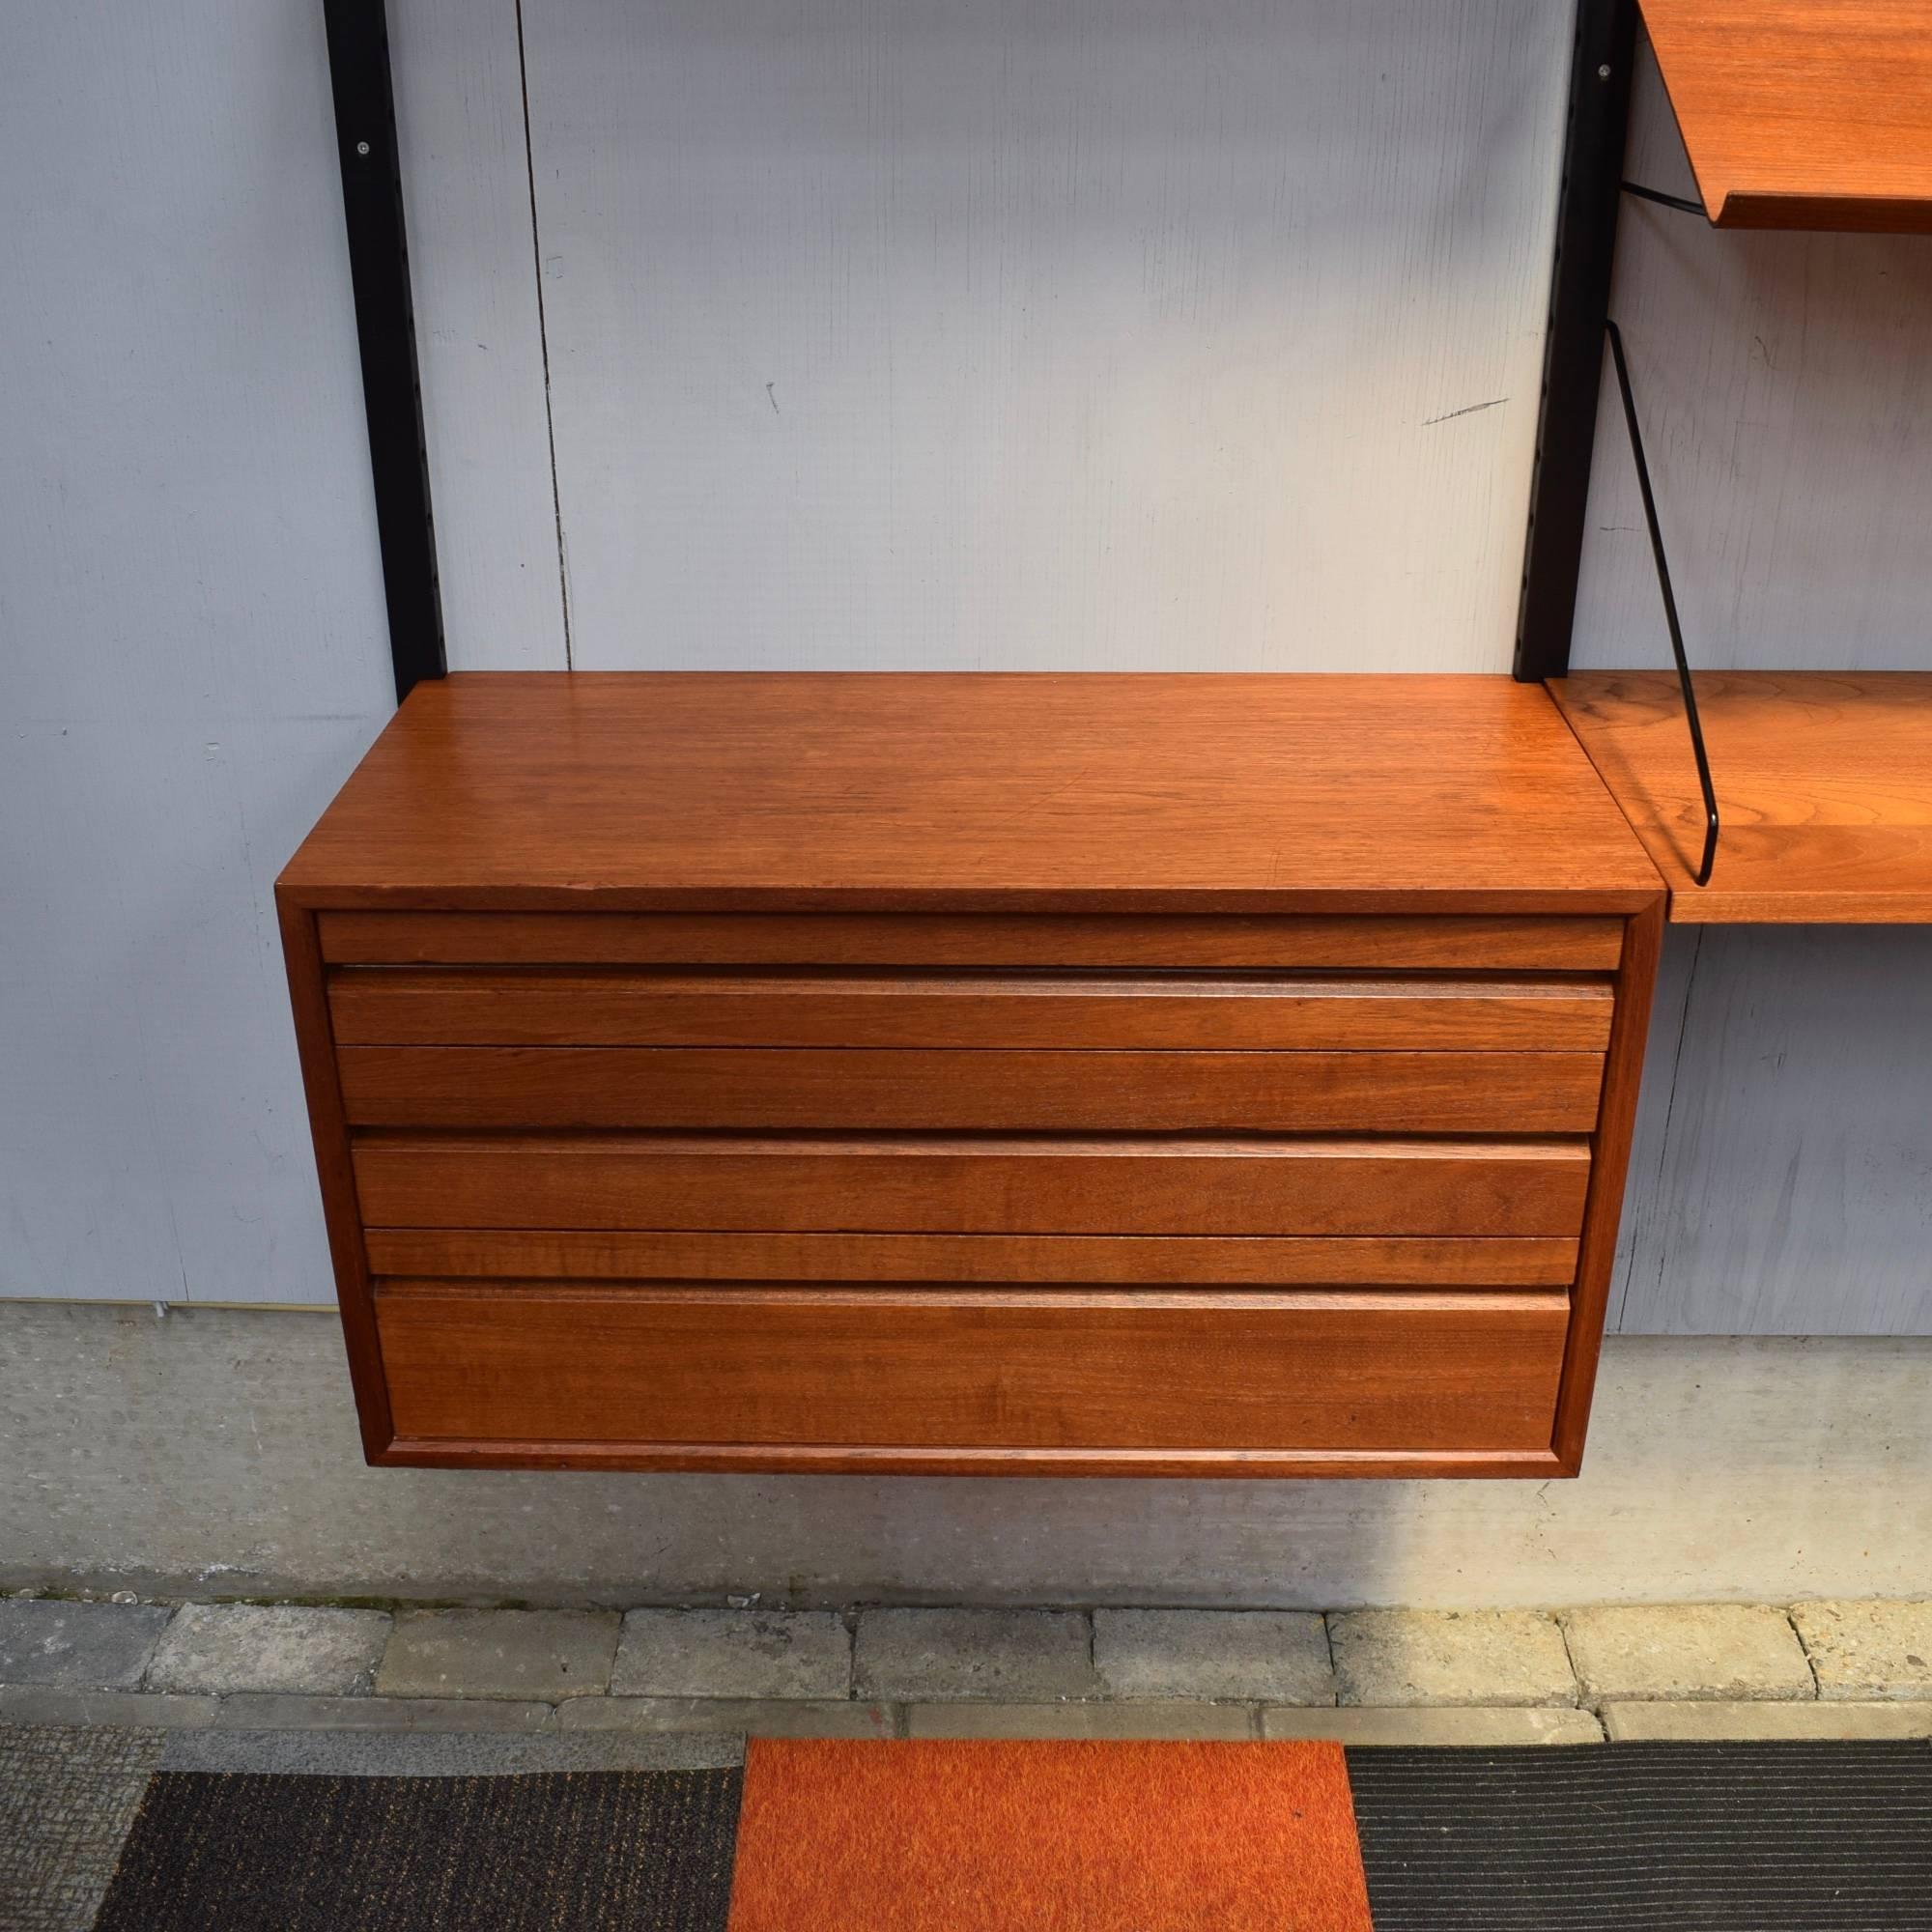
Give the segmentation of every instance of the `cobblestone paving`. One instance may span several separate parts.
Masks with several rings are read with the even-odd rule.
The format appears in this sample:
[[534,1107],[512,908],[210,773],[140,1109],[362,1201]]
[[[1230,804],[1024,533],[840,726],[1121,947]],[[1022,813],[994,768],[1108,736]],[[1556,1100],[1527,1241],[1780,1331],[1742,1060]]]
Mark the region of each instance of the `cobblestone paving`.
[[[1794,1605],[1694,1605],[1494,1610],[1354,1609],[1333,1612],[1151,1608],[864,1607],[841,1611],[750,1607],[605,1609],[253,1607],[57,1601],[18,1596],[0,1600],[0,1724],[250,1730],[907,1736],[1352,1736],[1419,1744],[1520,1735],[1562,1742],[1634,1735],[1923,1735],[1932,1722],[1932,1602],[1826,1603]],[[1499,1718],[1497,1712],[1569,1709],[1575,1719]],[[1702,1719],[1659,1715],[1690,1700],[1712,1706]]]
[[1483,1610],[1296,1611],[941,1607],[581,1610],[264,1607],[68,1602],[23,1594],[0,1600],[0,1932],[87,1932],[150,1774],[157,1768],[314,1770],[387,1775],[464,1769],[584,1769],[729,1758],[745,1736],[903,1738],[1331,1738],[1352,1746],[1570,1745],[1639,1740],[1932,1738],[1932,1602]]

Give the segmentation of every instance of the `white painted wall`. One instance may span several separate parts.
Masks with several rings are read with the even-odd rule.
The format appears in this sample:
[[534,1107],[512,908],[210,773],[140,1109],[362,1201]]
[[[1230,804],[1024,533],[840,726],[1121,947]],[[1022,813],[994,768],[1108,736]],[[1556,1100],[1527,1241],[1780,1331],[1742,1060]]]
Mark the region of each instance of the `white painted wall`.
[[[1932,669],[1932,242],[1927,237],[1719,233],[1694,216],[1625,198],[1611,307],[1624,334],[1689,653],[1694,667]],[[1606,359],[1573,657],[1577,668],[1669,665],[1669,649],[1619,401]],[[1667,99],[1646,47],[1639,65],[1627,163],[1629,178],[1680,195],[1696,193]]]
[[1625,1332],[1671,1334],[1932,1334],[1932,934],[1912,927],[1679,927],[1664,953],[1611,1305],[1612,1324]]
[[540,298],[537,275],[517,0],[389,0],[391,53],[443,611],[451,667],[469,669],[562,669],[568,668]]
[[[451,659],[460,667],[569,663],[551,443],[551,376],[585,662],[1280,663],[1354,661],[1364,627],[1339,623],[1351,578],[1377,627],[1369,662],[1430,664],[1447,635],[1499,662],[1520,539],[1564,34],[1534,0],[1104,6],[741,6],[731,12],[526,0],[537,143],[531,154],[516,0],[395,0],[391,12]],[[0,930],[0,1295],[313,1302],[330,1293],[269,896],[273,873],[387,714],[390,692],[320,13],[313,0],[128,8],[93,0],[13,22],[0,73],[0,224],[14,271],[0,281],[0,835],[7,914]],[[1507,394],[1509,402],[1428,428],[1420,419]],[[1364,569],[1392,536],[1404,566]]]
[[393,704],[319,7],[310,0],[216,0],[132,7],[88,4],[10,10],[0,80],[0,1295],[317,1300],[331,1293],[270,891],[274,874]]
[[[1721,234],[1680,213],[1626,202],[1612,308],[1623,328],[1690,662],[1713,667],[1932,669],[1932,238]],[[1932,1333],[1932,930],[1739,927],[1673,930],[1665,946],[1611,1321],[1632,1333]],[[1670,665],[1669,647],[1618,398],[1605,365],[1573,662],[1579,668]],[[1628,173],[1674,193],[1695,192],[1667,100],[1647,51],[1637,77]]]
[[[554,450],[533,420],[543,352],[471,353],[459,315],[502,304],[492,265],[539,256],[574,662],[584,666],[1502,668],[1513,625],[1570,9],[1552,5],[1148,4],[915,6],[525,0],[531,169],[541,243],[517,187],[514,30],[452,31],[450,0],[399,0],[399,47],[422,26],[424,64],[404,63],[405,151],[417,102],[428,135],[417,245],[434,338],[427,349],[432,433],[499,439],[494,468],[438,466],[439,518],[471,531],[455,574],[485,618],[451,622],[456,663],[557,662],[553,630],[523,661],[498,654],[544,505],[504,541],[502,472],[546,477]],[[1932,419],[1932,243],[1921,238],[1718,235],[1693,218],[1628,203],[1616,285],[1694,661],[1715,666],[1932,666],[1932,546],[1924,542]],[[1629,1333],[1932,1333],[1932,933],[1736,931],[1668,941],[1611,1318]],[[1607,364],[1577,627],[1578,667],[1668,663],[1654,574]],[[1629,150],[1633,178],[1691,191],[1674,118],[1645,49]]]
[[1539,0],[525,0],[529,118],[574,663],[581,668],[1183,669],[1507,668],[1520,576],[1570,43],[1569,8]]
[[[1041,10],[981,0],[523,2],[454,0],[390,0],[450,653],[457,667],[668,664],[1502,668],[1513,619],[1569,18],[1552,0],[1059,1]],[[132,10],[95,3],[22,18],[0,67],[0,223],[18,271],[0,281],[0,1295],[316,1301],[329,1289],[267,890],[275,870],[388,710],[387,667],[321,27],[312,0]],[[1617,287],[1695,659],[1701,663],[1926,665],[1932,571],[1922,508],[1932,466],[1932,242],[1717,235],[1681,215],[1627,209]],[[1674,934],[1659,1009],[1617,1297],[1627,1330],[1927,1332],[1931,1153],[1919,1042],[1932,1037],[1932,934]],[[1615,407],[1604,411],[1579,617],[1578,665],[1667,661]],[[1668,187],[1687,181],[1666,102],[1641,80],[1632,171]]]

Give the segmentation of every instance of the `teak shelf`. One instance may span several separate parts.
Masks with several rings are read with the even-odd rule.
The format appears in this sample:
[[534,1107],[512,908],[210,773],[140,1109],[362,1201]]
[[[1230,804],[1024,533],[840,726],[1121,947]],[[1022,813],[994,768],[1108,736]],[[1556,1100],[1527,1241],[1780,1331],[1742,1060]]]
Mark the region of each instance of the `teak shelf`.
[[1024,1473],[1554,1476],[1578,1466],[1591,1396],[1663,906],[1659,876],[1544,690],[1496,677],[517,674],[465,675],[418,686],[277,883],[285,946],[352,1370],[371,1460],[448,1465]]
[[1932,232],[1932,6],[1925,0],[1641,0],[1643,16],[1710,220],[1719,227],[1897,232]]
[[1696,679],[1699,712],[1724,821],[1709,886],[1693,884],[1705,819],[1676,679],[1668,672],[1577,672],[1548,687],[1671,890],[1670,919],[1678,923],[1920,923],[1932,921],[1932,673],[1704,671]]

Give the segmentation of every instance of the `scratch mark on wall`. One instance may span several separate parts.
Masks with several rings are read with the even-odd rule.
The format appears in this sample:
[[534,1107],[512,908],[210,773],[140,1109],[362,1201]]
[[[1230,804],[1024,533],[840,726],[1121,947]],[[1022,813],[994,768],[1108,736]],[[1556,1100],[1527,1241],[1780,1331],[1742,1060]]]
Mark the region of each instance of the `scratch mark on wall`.
[[1492,409],[1507,402],[1510,398],[1506,395],[1497,398],[1458,409],[1433,418],[1424,419],[1422,426],[1430,426]]

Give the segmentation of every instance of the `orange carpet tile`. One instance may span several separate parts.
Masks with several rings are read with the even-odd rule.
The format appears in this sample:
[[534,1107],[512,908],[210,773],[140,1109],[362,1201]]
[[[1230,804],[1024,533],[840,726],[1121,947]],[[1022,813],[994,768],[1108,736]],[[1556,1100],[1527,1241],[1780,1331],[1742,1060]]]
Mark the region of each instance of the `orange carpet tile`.
[[753,1741],[747,1755],[728,1932],[1373,1932],[1344,1751],[1328,1743]]

